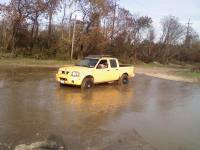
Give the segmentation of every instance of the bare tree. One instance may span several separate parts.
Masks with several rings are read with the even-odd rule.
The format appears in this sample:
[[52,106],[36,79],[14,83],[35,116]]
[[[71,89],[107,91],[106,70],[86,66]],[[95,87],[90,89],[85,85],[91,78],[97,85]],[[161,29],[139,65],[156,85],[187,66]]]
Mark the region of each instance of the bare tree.
[[164,17],[161,22],[162,28],[162,35],[160,41],[163,44],[167,45],[171,45],[175,44],[180,43],[183,37],[184,33],[184,28],[179,21],[178,18],[177,18],[173,16],[166,16],[168,17]]
[[[77,2],[73,0],[62,0],[62,5],[63,13],[61,25],[61,38],[63,41],[64,37],[64,29],[67,18],[67,10],[68,12],[71,8],[72,9],[73,4]],[[71,19],[73,12],[70,12],[69,15],[69,25],[71,21]],[[70,39],[70,36],[69,37]]]
[[46,8],[45,2],[42,0],[31,0],[30,3],[29,11],[31,15],[30,14],[29,18],[32,22],[32,26],[31,33],[32,42],[34,45],[34,42],[38,39],[39,25],[38,18],[45,12]]
[[168,17],[164,17],[161,22],[162,28],[162,35],[160,41],[161,46],[160,51],[160,56],[161,54],[160,61],[163,63],[168,63],[170,59],[172,59],[177,53],[177,51],[174,51],[174,46],[178,44],[181,44],[183,39],[184,33],[184,26],[179,22],[178,18],[177,18],[173,16],[166,16]]
[[[176,17],[170,16],[164,17],[161,22],[161,26],[162,36],[160,37],[160,41],[156,42],[156,33],[153,28],[151,17],[135,15],[128,10],[120,7],[116,0],[12,0],[7,4],[0,4],[0,47],[2,52],[11,52],[25,56],[29,55],[38,58],[51,58],[55,57],[67,59],[70,59],[70,53],[73,58],[80,58],[86,55],[91,54],[111,53],[131,62],[139,59],[145,62],[159,61],[163,63],[166,63],[173,59],[184,60],[193,60],[198,61],[199,57],[199,38],[197,33],[192,28],[189,22],[187,27],[183,26]],[[61,23],[54,21],[54,17],[61,17]],[[74,20],[74,15],[77,15],[77,19]],[[56,15],[59,11],[61,15]]]
[[110,1],[108,0],[80,0],[79,3],[79,7],[83,15],[83,22],[87,23],[86,24],[85,32],[90,32],[88,31],[92,28],[99,28],[101,24],[101,19],[106,16],[109,13],[110,9]]
[[140,45],[140,59],[146,63],[149,63],[155,61],[159,55],[158,46],[159,45],[155,43],[155,31],[153,27],[152,27],[148,29],[148,32],[146,38]]
[[52,27],[52,22],[53,16],[56,12],[59,4],[60,4],[60,0],[47,0],[46,3],[47,12],[48,16],[48,46],[50,46],[51,41]]
[[27,26],[28,25],[27,18],[30,16],[31,12],[29,11],[30,5],[30,1],[22,0],[11,0],[9,4],[5,6],[4,7],[5,17],[8,21],[9,19],[10,26],[11,38],[9,40],[8,48],[12,49],[13,54],[15,51],[16,41],[16,37],[20,30],[24,30]]

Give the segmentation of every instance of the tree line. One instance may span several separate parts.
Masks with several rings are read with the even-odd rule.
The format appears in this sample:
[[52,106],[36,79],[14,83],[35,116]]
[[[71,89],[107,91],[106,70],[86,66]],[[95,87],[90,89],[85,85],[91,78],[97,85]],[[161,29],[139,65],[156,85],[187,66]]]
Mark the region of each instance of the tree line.
[[168,63],[174,60],[189,62],[200,62],[200,43],[199,36],[191,26],[180,23],[179,19],[173,16],[165,16],[160,22],[161,30],[159,34],[154,30],[157,28],[153,26],[153,19],[149,16],[142,16],[133,14],[128,10],[120,6],[116,0],[11,0],[6,4],[0,4],[0,52],[3,56],[7,54],[15,56],[31,57],[41,59],[51,58],[70,59],[76,59],[81,58],[90,54],[111,54],[127,62],[132,62],[141,61],[148,63],[155,61],[163,63]]

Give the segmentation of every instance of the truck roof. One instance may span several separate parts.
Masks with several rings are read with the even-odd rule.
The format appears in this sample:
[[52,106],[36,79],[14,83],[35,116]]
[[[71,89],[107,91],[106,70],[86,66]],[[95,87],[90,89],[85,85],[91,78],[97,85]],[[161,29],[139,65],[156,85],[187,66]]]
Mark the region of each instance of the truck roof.
[[93,58],[94,60],[94,58],[98,59],[105,58],[115,58],[110,55],[90,55],[85,58]]

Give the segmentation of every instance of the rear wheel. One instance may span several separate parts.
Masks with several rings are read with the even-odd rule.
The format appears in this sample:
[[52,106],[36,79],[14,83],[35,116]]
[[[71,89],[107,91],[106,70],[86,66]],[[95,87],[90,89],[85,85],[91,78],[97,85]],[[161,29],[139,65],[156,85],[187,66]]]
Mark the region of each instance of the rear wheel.
[[81,89],[89,89],[93,87],[94,86],[94,82],[92,78],[85,78],[82,83],[81,85]]
[[119,82],[118,80],[119,85],[124,85],[128,84],[129,80],[129,79],[127,74],[123,74],[119,80]]

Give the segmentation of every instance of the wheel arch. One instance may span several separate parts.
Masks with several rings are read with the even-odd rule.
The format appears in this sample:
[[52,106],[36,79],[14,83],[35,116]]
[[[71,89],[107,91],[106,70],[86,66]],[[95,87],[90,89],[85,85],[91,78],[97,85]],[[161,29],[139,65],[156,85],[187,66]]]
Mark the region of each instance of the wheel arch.
[[85,83],[87,80],[88,78],[91,82],[92,80],[92,85],[94,85],[94,77],[92,75],[88,75],[84,77],[81,83],[81,88],[84,89],[85,89]]
[[127,72],[124,72],[126,73],[121,73],[123,74],[119,75],[118,81],[119,80],[121,79],[123,75],[125,75],[129,76]]
[[129,76],[127,72],[124,73],[120,76],[123,77],[121,76],[125,75]]
[[82,81],[83,82],[86,78],[90,78],[94,80],[94,77],[92,75],[88,75],[84,77]]

